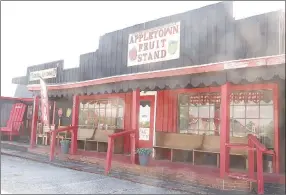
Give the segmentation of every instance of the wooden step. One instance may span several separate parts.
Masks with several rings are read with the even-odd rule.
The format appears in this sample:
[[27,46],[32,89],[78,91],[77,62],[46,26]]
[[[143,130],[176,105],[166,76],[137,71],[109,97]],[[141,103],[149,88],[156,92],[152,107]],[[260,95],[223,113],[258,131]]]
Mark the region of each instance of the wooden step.
[[230,173],[227,175],[231,178],[237,179],[244,180],[252,182],[257,182],[257,180],[252,178],[249,178],[248,175],[243,174],[239,173]]

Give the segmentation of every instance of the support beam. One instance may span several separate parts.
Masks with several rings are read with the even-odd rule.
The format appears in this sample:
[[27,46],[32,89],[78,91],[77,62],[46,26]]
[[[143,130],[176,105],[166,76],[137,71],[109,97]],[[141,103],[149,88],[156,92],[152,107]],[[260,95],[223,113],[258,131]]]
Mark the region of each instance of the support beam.
[[231,94],[230,87],[230,83],[227,82],[227,83],[221,86],[221,112],[220,137],[220,177],[225,177],[225,174],[229,172],[229,149],[230,148],[226,147],[226,143],[229,143],[230,129],[230,92]]
[[280,154],[280,139],[279,122],[279,94],[278,85],[276,84],[273,89],[273,95],[274,113],[274,149],[275,153],[273,159],[274,172],[278,174],[280,171],[280,158],[279,160]]
[[109,174],[109,170],[110,172],[112,158],[114,145],[114,139],[116,138],[108,137],[108,144],[107,155],[106,162],[105,171],[105,175]]
[[[78,127],[79,115],[79,104],[80,104],[79,100],[79,96],[75,95],[74,94],[73,100],[72,117],[72,126]],[[71,136],[71,154],[76,154],[77,152],[77,138],[78,128],[76,128],[76,129],[72,131]]]
[[53,114],[52,125],[55,125],[55,120],[56,106],[56,101],[53,101]]
[[56,138],[56,134],[58,133],[52,132],[51,134],[50,149],[50,161],[53,161],[54,159],[55,152]]
[[34,148],[36,144],[37,134],[36,136],[37,132],[37,123],[38,119],[39,103],[39,97],[37,96],[34,97],[33,106],[33,112],[32,121],[31,130],[30,143],[30,147],[33,148]]
[[[131,143],[135,144],[131,148],[131,154],[135,155],[135,151],[138,146],[139,138],[139,119],[140,99],[140,89],[138,88],[132,92],[132,111],[131,124],[132,130],[135,130],[135,142],[131,140]],[[138,156],[135,156],[135,162],[138,163]]]

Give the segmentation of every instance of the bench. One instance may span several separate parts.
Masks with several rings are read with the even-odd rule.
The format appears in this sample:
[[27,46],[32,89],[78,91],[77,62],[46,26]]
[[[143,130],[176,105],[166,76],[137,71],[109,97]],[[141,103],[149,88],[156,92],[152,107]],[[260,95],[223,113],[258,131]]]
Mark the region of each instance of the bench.
[[[205,135],[202,142],[201,148],[195,149],[193,151],[193,164],[195,164],[195,152],[205,153],[209,153],[216,154],[217,161],[216,164],[218,168],[219,166],[219,159],[220,151],[220,136],[210,135]],[[230,151],[230,155],[240,156],[244,156],[247,157],[247,151],[248,150],[242,149],[232,148]],[[230,137],[230,143],[238,143],[247,144],[248,142],[248,138],[246,137]],[[246,168],[247,166],[247,158],[246,159]]]
[[[192,153],[193,149],[197,149],[201,148],[202,143],[203,139],[203,135],[189,134],[166,133],[163,132],[156,132],[156,139],[154,148],[155,150],[155,158],[157,159],[161,159],[162,155],[163,152],[164,154],[164,149],[166,149],[170,150],[171,154],[171,161],[190,161],[189,156],[190,151]],[[193,157],[193,155],[190,156]]]
[[[122,131],[122,129],[116,129],[112,130],[95,130],[93,137],[91,139],[87,139],[86,142],[86,150],[94,150],[98,152],[107,152],[108,144],[108,135]],[[114,147],[113,151],[116,155],[117,154],[123,153],[124,149],[124,139],[123,137],[119,137],[114,140]]]
[[[79,126],[77,139],[78,141],[78,147],[79,149],[83,149],[87,151],[107,152],[108,144],[108,135],[122,131],[123,130],[118,129],[112,130],[102,130],[86,128],[80,128]],[[123,153],[124,149],[124,137],[120,137],[114,140],[114,153]]]
[[78,148],[80,149],[84,149],[84,151],[86,146],[86,142],[88,139],[92,139],[93,135],[94,135],[95,129],[87,128],[83,128],[79,127],[78,129],[77,136]]

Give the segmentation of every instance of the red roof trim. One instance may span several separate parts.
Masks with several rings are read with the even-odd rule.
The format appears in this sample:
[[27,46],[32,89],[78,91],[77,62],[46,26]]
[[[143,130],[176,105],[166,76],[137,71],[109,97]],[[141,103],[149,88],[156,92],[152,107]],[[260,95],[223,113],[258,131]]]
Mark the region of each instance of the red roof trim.
[[[244,68],[249,67],[268,66],[281,64],[285,64],[285,54],[281,54],[283,55],[267,56],[263,57],[246,59],[230,61],[222,62],[207,64],[191,66],[176,68],[162,70],[131,74],[115,76],[97,79],[91,80],[72,83],[68,83],[52,85],[48,85],[48,90],[59,90],[75,88],[111,83],[134,80],[145,79],[159,78],[164,77],[185,75],[199,73],[207,72],[220,71],[230,69]],[[38,85],[28,85],[28,90],[40,90],[40,86]]]
[[0,100],[17,100],[29,102],[33,101],[33,98],[22,98],[10,97],[0,96]]

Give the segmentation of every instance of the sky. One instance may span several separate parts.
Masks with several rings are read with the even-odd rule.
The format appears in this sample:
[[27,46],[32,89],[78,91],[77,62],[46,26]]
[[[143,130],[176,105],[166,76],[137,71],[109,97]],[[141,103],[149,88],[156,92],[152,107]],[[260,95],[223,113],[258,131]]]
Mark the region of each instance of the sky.
[[[142,1],[117,1],[115,2],[109,1],[20,1],[1,1],[1,96],[13,96],[17,86],[11,83],[13,77],[25,76],[27,67],[33,65],[63,59],[65,68],[69,68],[79,66],[79,55],[90,52],[97,50],[99,37],[109,32],[117,30],[140,23],[202,7],[219,1]],[[238,19],[281,9],[285,9],[285,1],[234,1],[234,17]]]

